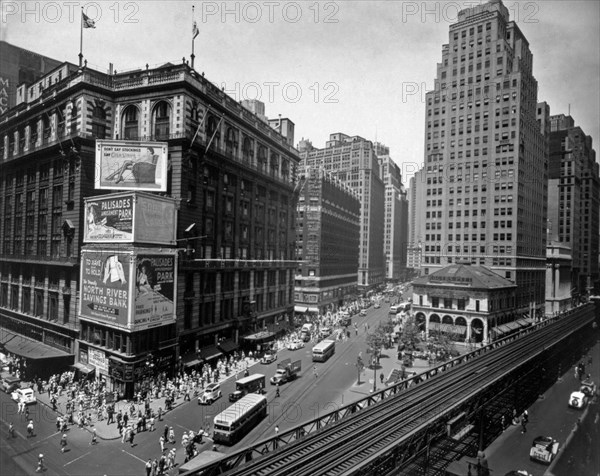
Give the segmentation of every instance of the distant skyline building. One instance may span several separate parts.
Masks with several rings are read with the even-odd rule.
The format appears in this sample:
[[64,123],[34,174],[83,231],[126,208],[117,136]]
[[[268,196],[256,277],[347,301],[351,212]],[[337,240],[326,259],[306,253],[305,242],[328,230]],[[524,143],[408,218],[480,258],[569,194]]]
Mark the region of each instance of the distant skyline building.
[[527,40],[515,22],[509,20],[509,11],[500,0],[493,1],[460,11],[457,22],[449,27],[449,42],[442,47],[442,61],[438,64],[434,90],[427,93],[425,169],[426,177],[425,226],[420,232],[424,237],[422,271],[425,275],[459,260],[467,260],[476,265],[485,266],[517,285],[515,307],[517,313],[539,315],[544,312],[545,300],[547,188],[547,157],[544,137],[536,121],[537,83],[533,75],[533,59]]
[[343,305],[345,300],[354,298],[357,289],[358,251],[360,232],[360,204],[357,192],[321,168],[307,167],[300,173],[300,186],[296,217],[296,258],[299,262],[295,278],[295,313],[318,313],[333,312]]
[[31,84],[42,76],[63,64],[59,61],[17,46],[11,44],[4,41],[0,41],[0,116],[12,108],[17,104],[17,87],[24,83]]
[[425,180],[426,173],[423,168],[414,174],[409,181],[410,187],[408,192],[409,204],[409,232],[407,252],[407,268],[414,270],[419,271],[421,266],[422,248],[422,242],[425,236],[422,232],[425,228],[424,222],[425,218],[426,193]]
[[373,143],[359,136],[351,136],[341,133],[333,133],[323,149],[314,148],[310,141],[302,139],[298,147],[303,166],[322,168],[329,172],[350,187],[358,192],[361,205],[359,256],[359,265],[357,279],[359,290],[364,292],[383,284],[385,279],[384,230],[385,187],[380,174],[376,151]]
[[574,298],[585,295],[591,290],[600,291],[598,260],[599,251],[600,189],[599,166],[596,160],[596,153],[592,146],[592,138],[576,125],[572,116],[562,114],[549,116],[549,187],[556,183],[558,194],[548,201],[549,213],[552,209],[552,229],[559,243],[570,248],[572,256],[571,281],[571,291]]
[[376,151],[380,150],[384,154],[378,154],[382,179],[385,187],[385,221],[384,248],[386,263],[386,279],[397,281],[403,279],[406,275],[408,235],[408,202],[405,188],[402,182],[401,168],[389,157],[389,147],[377,147],[380,143],[375,143]]

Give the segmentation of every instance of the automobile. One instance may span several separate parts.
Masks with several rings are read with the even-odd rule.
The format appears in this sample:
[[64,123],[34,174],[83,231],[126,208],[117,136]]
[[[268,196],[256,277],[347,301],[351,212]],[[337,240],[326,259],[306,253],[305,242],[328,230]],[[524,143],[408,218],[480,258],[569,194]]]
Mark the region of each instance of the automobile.
[[324,327],[320,329],[320,336],[321,338],[325,338],[332,334],[332,329],[328,327]]
[[271,350],[266,352],[261,360],[262,365],[263,364],[268,364],[273,362],[278,359],[277,358],[277,354],[276,352]]
[[37,400],[35,396],[32,388],[21,388],[14,390],[11,395],[13,400],[16,402],[22,402],[26,404],[26,405],[33,404],[37,403]]
[[374,304],[374,309],[378,309],[382,306],[378,303],[380,302],[378,302]]
[[588,396],[585,392],[577,391],[576,392],[572,392],[569,398],[568,406],[571,408],[580,409],[584,407],[588,402]]
[[287,348],[289,349],[287,350],[295,350],[300,349],[304,347],[304,343],[302,340],[296,339],[288,344]]
[[347,327],[351,325],[352,323],[351,317],[349,315],[345,315],[344,317],[343,315],[341,322],[342,326]]
[[210,405],[215,401],[222,396],[220,385],[216,383],[212,383],[207,386],[202,394],[198,398],[198,404],[205,404]]
[[244,393],[241,391],[237,390],[229,394],[229,398],[228,396],[230,402],[234,402],[240,399],[244,396]]
[[580,392],[584,393],[590,398],[592,398],[596,392],[597,388],[596,389],[596,384],[591,380],[590,379],[586,379],[581,382]]
[[16,389],[20,388],[20,380],[18,377],[10,376],[6,376],[2,381],[0,385],[0,388],[6,393],[11,393],[15,391]]
[[530,459],[544,464],[550,464],[554,459],[558,453],[559,443],[551,437],[547,436],[538,436],[533,441],[530,451]]
[[364,309],[363,308],[360,312],[360,316],[367,316],[367,311]]

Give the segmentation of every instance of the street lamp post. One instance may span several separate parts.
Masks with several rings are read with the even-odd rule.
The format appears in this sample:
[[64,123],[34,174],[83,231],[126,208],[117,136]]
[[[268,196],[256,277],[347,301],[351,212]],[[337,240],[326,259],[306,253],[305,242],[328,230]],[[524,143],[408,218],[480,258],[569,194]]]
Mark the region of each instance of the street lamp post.
[[373,361],[372,359],[373,365],[374,374],[373,385],[373,393],[375,393],[377,389],[376,387],[377,367],[377,363],[376,354],[374,350],[373,355]]

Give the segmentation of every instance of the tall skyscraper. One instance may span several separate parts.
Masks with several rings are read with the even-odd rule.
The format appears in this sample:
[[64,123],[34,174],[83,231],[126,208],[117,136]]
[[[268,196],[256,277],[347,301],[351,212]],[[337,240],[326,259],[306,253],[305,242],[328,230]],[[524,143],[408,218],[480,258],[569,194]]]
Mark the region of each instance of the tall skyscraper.
[[383,152],[377,154],[380,166],[380,172],[385,188],[385,209],[384,248],[386,263],[386,279],[399,280],[405,278],[407,263],[408,219],[408,204],[406,191],[403,185],[401,172],[399,167],[392,159],[389,154],[389,148],[375,142],[376,151]]
[[407,255],[407,267],[417,272],[421,268],[422,248],[422,243],[424,236],[425,204],[426,206],[425,183],[425,170],[421,169],[410,179],[409,184],[410,189],[408,193],[409,201],[409,228]]
[[325,147],[321,149],[314,148],[310,142],[304,139],[300,141],[298,148],[303,166],[307,166],[317,168],[321,167],[358,192],[361,204],[358,281],[358,289],[365,292],[384,282],[385,272],[385,260],[383,248],[384,224],[384,185],[380,175],[376,152],[373,143],[359,136],[350,136],[340,133],[335,133],[330,135]]
[[427,94],[425,171],[426,175],[426,195],[422,268],[425,275],[458,260],[468,260],[473,264],[484,265],[517,285],[517,313],[543,313],[545,289],[547,166],[548,160],[544,138],[536,121],[537,83],[532,73],[533,58],[526,39],[515,22],[510,20],[508,10],[500,0],[493,1],[460,11],[456,24],[450,26],[449,43],[442,47],[442,62],[438,64],[434,90]]
[[552,183],[556,182],[558,189],[557,200],[549,201],[549,207],[555,211],[552,226],[559,242],[572,249],[571,294],[576,298],[586,294],[589,290],[598,289],[599,272],[598,267],[599,243],[599,211],[600,193],[599,166],[595,159],[595,151],[592,147],[592,138],[584,133],[580,127],[575,126],[573,118],[569,115],[560,114],[549,116],[550,129],[549,140],[550,157],[549,168],[549,178]]

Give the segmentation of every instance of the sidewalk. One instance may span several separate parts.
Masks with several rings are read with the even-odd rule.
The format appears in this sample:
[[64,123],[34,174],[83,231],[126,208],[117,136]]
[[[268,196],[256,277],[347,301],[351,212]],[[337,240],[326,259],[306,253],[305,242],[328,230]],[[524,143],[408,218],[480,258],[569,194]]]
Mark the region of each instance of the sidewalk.
[[[86,410],[86,413],[92,413],[92,418],[93,426],[96,430],[97,438],[104,440],[110,440],[122,438],[117,428],[116,419],[114,423],[107,424],[107,418],[98,422],[96,411],[92,410]],[[151,400],[150,404],[153,414],[158,414],[158,409],[162,408],[163,417],[167,414],[165,402],[165,396],[160,398]],[[65,415],[67,399],[66,391],[57,397],[57,410],[55,414],[63,416]],[[115,403],[115,416],[121,410],[123,414],[128,413],[133,402],[129,400],[120,400]],[[49,396],[46,391],[41,394],[37,392],[37,387],[33,387],[38,404],[42,404],[52,409]],[[172,403],[172,410],[186,403],[196,403],[194,398],[189,402],[185,402],[182,395]],[[236,372],[230,372],[230,376],[224,376],[218,380],[221,383],[236,376]],[[256,365],[259,361],[251,358],[248,362],[248,368]],[[155,420],[155,428],[159,430],[163,430],[157,417]],[[144,411],[144,403],[140,405],[135,405],[136,411],[136,416],[138,409]],[[77,411],[74,415],[75,424],[71,427],[78,425]],[[92,425],[87,425],[84,429],[91,432]],[[137,417],[129,421],[135,424]],[[9,374],[7,372],[2,372],[2,377]],[[22,383],[22,386],[26,387],[28,383]]]
[[[401,371],[402,367],[402,362],[397,359],[397,353],[396,346],[383,350],[380,358],[375,377],[373,368],[365,367],[360,376],[360,385],[357,381],[348,389],[344,393],[343,401],[346,403],[363,398],[373,393],[374,379],[376,379],[375,392],[387,387],[386,382],[394,370]],[[436,366],[437,364],[430,365],[427,359],[415,358],[411,367],[404,367],[406,375],[410,377],[413,373],[420,374]],[[469,351],[467,347],[459,344],[454,347],[461,355]],[[384,377],[383,384],[381,382],[381,373]]]

